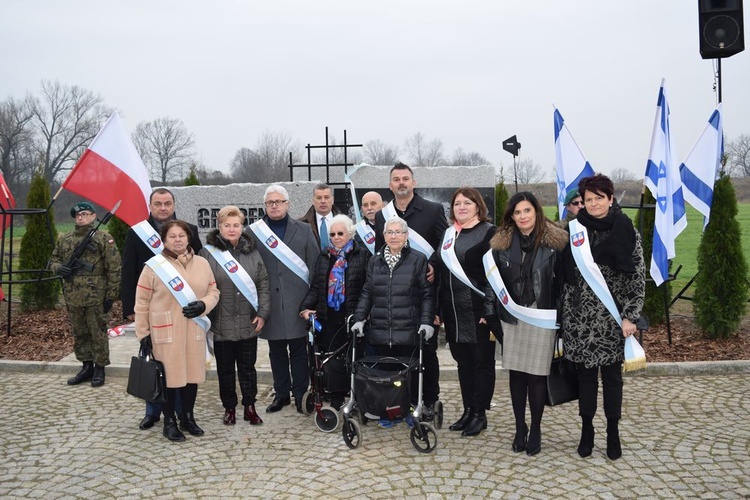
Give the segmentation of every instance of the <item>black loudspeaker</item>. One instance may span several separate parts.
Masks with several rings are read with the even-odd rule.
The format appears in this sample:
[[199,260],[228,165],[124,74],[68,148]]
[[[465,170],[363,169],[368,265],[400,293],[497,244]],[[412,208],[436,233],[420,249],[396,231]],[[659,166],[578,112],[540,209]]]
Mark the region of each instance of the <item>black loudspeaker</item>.
[[698,0],[699,4],[700,52],[703,59],[722,58],[729,57],[744,50],[743,13],[742,0]]

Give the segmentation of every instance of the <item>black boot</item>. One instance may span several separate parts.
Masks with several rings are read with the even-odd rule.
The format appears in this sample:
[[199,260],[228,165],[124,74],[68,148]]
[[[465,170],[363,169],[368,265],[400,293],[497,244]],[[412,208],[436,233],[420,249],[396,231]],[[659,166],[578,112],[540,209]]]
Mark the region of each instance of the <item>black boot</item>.
[[525,422],[520,426],[516,424],[516,433],[514,438],[512,447],[513,451],[517,453],[522,452],[526,450],[527,442],[528,428]]
[[190,434],[194,436],[200,436],[204,435],[204,431],[199,427],[195,421],[194,416],[192,411],[186,412],[180,417],[180,429],[186,431]]
[[528,440],[526,446],[526,453],[529,457],[537,454],[541,451],[541,431],[539,427],[535,427],[532,423],[532,427],[529,433]]
[[70,378],[67,382],[68,385],[77,385],[85,381],[91,380],[94,373],[94,367],[92,361],[84,361],[81,369],[74,377]]
[[177,423],[174,415],[169,416],[165,415],[164,420],[164,424],[163,435],[171,441],[179,442],[181,441],[185,441],[186,439],[185,435],[177,428]]
[[607,419],[607,456],[612,460],[617,460],[622,456],[621,443],[620,443],[618,419]]
[[463,413],[459,419],[453,424],[449,426],[449,431],[463,431],[465,428],[472,414],[472,408],[466,406]]
[[480,410],[473,413],[472,414],[469,421],[467,422],[461,436],[475,436],[479,434],[483,430],[487,428],[487,421],[486,414],[484,410]]
[[591,455],[593,450],[595,431],[593,425],[593,417],[582,416],[582,427],[581,436],[578,448],[578,454],[582,457],[587,457]]
[[105,381],[105,369],[103,365],[94,364],[93,373],[91,380],[91,387],[99,387],[104,385]]

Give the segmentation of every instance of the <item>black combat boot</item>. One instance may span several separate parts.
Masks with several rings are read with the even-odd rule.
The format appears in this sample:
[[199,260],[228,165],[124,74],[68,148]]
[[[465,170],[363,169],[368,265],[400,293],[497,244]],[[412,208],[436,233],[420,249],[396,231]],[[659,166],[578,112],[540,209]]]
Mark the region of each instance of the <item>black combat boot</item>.
[[81,369],[74,377],[70,378],[67,382],[68,385],[77,385],[85,381],[91,380],[94,373],[94,367],[92,361],[84,361]]
[[105,381],[105,369],[103,365],[94,364],[93,371],[93,375],[91,379],[91,387],[99,387],[104,385]]

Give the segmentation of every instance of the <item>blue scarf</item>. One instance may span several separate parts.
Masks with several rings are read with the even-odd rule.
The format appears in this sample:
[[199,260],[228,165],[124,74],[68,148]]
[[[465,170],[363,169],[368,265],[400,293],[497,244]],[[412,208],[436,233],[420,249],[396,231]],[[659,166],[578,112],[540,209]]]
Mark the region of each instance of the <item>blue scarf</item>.
[[336,259],[330,271],[328,279],[328,284],[327,305],[336,311],[340,310],[345,301],[345,271],[348,266],[346,256],[353,248],[354,241],[350,240],[342,249],[338,250],[331,245],[328,249],[329,255]]

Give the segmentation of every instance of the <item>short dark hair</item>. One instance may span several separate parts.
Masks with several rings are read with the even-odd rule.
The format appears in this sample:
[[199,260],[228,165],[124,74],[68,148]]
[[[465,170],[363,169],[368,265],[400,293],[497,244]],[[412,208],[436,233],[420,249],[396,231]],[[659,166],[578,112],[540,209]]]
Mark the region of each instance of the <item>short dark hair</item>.
[[332,194],[333,192],[333,187],[327,184],[323,183],[320,183],[315,186],[314,191],[326,190],[330,190]]
[[608,198],[612,198],[614,194],[614,185],[610,178],[602,174],[597,174],[593,176],[584,178],[579,183],[578,189],[581,197],[585,200],[585,195],[587,191],[606,195]]
[[509,199],[502,217],[501,226],[502,229],[517,227],[512,217],[518,203],[525,201],[529,202],[535,210],[535,223],[534,227],[535,237],[534,245],[538,247],[541,241],[543,235],[546,230],[546,223],[547,218],[544,214],[543,207],[533,193],[527,191],[523,191],[515,194]]
[[480,222],[487,222],[489,219],[487,214],[488,210],[482,195],[475,187],[459,187],[454,193],[451,200],[449,214],[450,212],[450,220],[455,222],[455,215],[453,210],[453,206],[458,195],[462,195],[476,204],[478,212],[478,217]]
[[193,232],[188,223],[182,220],[176,219],[172,219],[165,222],[161,227],[159,231],[159,234],[163,242],[166,238],[166,235],[169,229],[174,226],[178,226],[185,231],[187,235],[189,240],[193,237]]
[[165,188],[155,188],[150,195],[149,200],[149,204],[151,203],[154,195],[157,194],[168,194],[171,196],[173,203],[174,201],[174,194],[169,190]]
[[411,168],[407,165],[401,162],[397,162],[391,169],[389,173],[389,177],[391,175],[394,170],[408,170],[412,176],[413,178],[414,174]]

